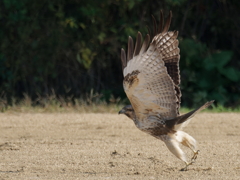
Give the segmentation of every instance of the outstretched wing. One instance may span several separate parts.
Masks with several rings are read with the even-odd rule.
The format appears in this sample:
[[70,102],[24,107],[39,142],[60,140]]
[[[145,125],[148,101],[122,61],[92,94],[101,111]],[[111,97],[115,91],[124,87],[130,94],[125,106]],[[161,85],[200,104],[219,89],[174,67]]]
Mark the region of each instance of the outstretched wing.
[[147,116],[156,115],[162,119],[170,119],[175,118],[178,114],[178,110],[180,102],[180,91],[178,87],[180,80],[178,64],[179,60],[179,52],[177,36],[177,32],[168,32],[171,19],[171,11],[163,30],[160,28],[149,45],[150,38],[148,34],[142,46],[141,47],[142,36],[140,32],[138,33],[135,48],[134,47],[132,38],[129,36],[128,47],[128,51],[127,58],[124,50],[122,49],[121,55],[124,79],[123,83],[125,91],[133,107],[138,119],[143,119]]
[[[157,29],[157,24],[155,18],[152,16],[154,27],[154,38],[157,38],[161,43],[158,44],[158,48],[159,52],[163,55],[162,59],[164,62],[168,73],[172,79],[175,85],[175,89],[178,101],[177,102],[177,109],[179,115],[180,104],[181,102],[181,91],[179,86],[180,82],[180,74],[179,65],[180,57],[179,53],[180,51],[178,47],[179,43],[177,39],[178,33],[177,31],[171,32],[166,33],[170,27],[172,15],[171,11],[164,27],[163,26],[163,21],[164,23],[163,17],[163,13],[161,10],[160,15],[160,23],[158,28]],[[158,34],[160,34],[161,33],[160,37]]]

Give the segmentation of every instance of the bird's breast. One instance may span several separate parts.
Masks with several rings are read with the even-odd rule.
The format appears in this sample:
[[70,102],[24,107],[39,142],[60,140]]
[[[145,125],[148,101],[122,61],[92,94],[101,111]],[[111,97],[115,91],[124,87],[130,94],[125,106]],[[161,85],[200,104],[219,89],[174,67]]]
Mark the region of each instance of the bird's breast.
[[138,129],[140,129],[140,130],[153,136],[158,138],[159,137],[165,135],[167,135],[169,133],[174,133],[173,130],[170,129],[166,127],[165,122],[163,124],[161,121],[155,122],[157,121],[152,122],[148,120],[144,121],[139,121],[136,123],[135,123]]

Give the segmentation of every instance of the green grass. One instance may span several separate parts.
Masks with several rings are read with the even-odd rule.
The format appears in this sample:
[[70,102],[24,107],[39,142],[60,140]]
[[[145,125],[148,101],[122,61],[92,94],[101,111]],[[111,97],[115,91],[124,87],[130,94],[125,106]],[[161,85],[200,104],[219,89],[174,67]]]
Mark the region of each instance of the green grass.
[[[34,101],[25,94],[23,100],[17,100],[12,97],[11,104],[8,104],[6,99],[0,99],[0,112],[11,112],[42,113],[46,112],[47,113],[60,112],[58,113],[65,112],[91,113],[115,113],[117,114],[120,109],[126,104],[126,100],[114,99],[112,96],[109,103],[104,102],[106,101],[101,100],[100,95],[91,93],[83,99],[75,99],[71,97],[67,98],[58,98],[54,95],[50,96],[44,98],[40,97]],[[217,106],[213,104],[213,105],[202,111],[205,112],[214,112],[218,113],[223,112],[240,112],[240,107],[234,108],[225,107],[220,105]],[[183,107],[180,110],[181,114],[189,112],[194,109]]]
[[117,99],[111,98],[109,103],[105,103],[107,102],[101,100],[99,95],[97,94],[89,94],[83,99],[76,99],[71,97],[67,98],[61,98],[63,97],[58,98],[54,95],[49,96],[45,97],[44,98],[40,97],[33,101],[30,97],[26,95],[25,94],[23,99],[19,100],[17,100],[14,98],[11,99],[11,103],[7,103],[7,99],[0,99],[0,111],[3,112],[25,112],[29,113],[34,112],[40,113],[47,112],[45,113],[57,112],[61,113],[62,112],[68,112],[91,113],[117,113],[124,105],[120,103],[120,99]]
[[[221,105],[217,105],[217,106],[213,104],[213,105],[208,108],[201,111],[202,112],[209,112],[214,113],[229,112],[233,112],[240,113],[240,107],[233,108],[229,107],[225,107]],[[187,107],[182,107],[180,111],[182,112],[180,113],[186,113],[193,110],[195,109],[185,108]]]

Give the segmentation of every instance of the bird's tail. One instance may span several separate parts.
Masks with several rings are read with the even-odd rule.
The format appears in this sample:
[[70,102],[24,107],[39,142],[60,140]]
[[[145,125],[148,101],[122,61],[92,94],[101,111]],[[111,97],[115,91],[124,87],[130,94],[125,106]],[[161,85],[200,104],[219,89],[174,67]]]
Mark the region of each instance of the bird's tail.
[[212,101],[210,101],[206,103],[202,106],[192,111],[177,117],[171,120],[166,121],[167,128],[168,126],[171,130],[173,127],[176,131],[177,130],[185,126],[190,122],[186,120],[189,120],[190,119],[196,114],[202,110],[206,108],[211,105],[214,101],[213,99]]

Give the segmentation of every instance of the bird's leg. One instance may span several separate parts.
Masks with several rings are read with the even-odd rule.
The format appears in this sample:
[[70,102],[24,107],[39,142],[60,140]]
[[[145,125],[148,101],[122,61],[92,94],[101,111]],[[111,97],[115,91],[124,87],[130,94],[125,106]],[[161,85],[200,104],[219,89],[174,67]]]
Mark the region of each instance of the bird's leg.
[[164,141],[170,151],[178,158],[185,162],[186,166],[180,170],[182,171],[186,171],[189,165],[190,165],[194,162],[188,162],[186,158],[185,154],[182,150],[179,145],[180,145],[179,141],[175,140],[177,139],[170,138],[169,139]]
[[182,171],[187,171],[188,166],[193,164],[193,162],[185,162],[186,166],[185,167],[180,170]]
[[201,150],[196,150],[198,151],[193,151],[194,154],[192,158],[191,159],[192,164],[197,158],[197,156],[200,151]]
[[194,155],[193,156],[191,159],[191,162],[185,162],[186,166],[185,167],[180,170],[182,171],[187,171],[188,166],[193,164],[197,158],[197,156],[200,151],[199,150],[195,151],[193,150]]
[[180,170],[182,171],[187,171],[188,166],[193,164],[197,158],[197,156],[200,151],[199,150],[195,151],[193,150],[194,155],[193,156],[191,159],[191,162],[185,162],[186,166],[185,167]]
[[200,151],[195,149],[197,149],[196,142],[196,140],[192,137],[186,133],[182,131],[178,131],[178,138],[181,143],[185,146],[189,148],[190,148],[193,153],[193,155],[191,159],[192,164],[193,163],[193,161],[194,163],[197,158],[197,156],[199,152]]

